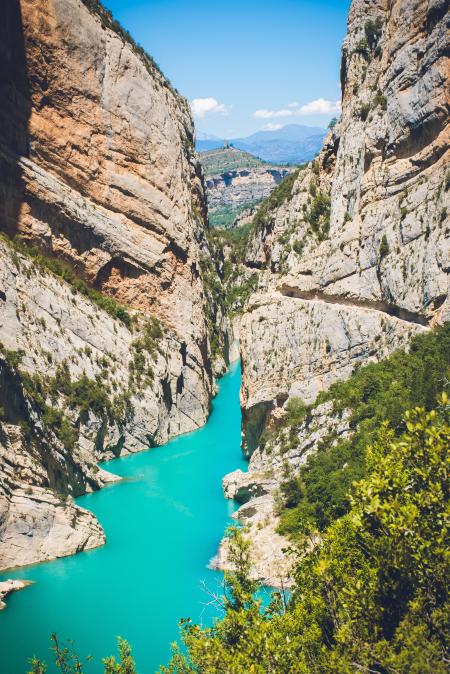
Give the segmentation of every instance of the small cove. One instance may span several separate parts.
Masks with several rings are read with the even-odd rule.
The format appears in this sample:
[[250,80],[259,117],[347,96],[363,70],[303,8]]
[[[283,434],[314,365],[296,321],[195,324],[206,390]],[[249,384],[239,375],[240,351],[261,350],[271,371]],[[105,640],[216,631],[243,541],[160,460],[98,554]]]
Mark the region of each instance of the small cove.
[[7,598],[7,608],[0,613],[0,651],[2,655],[1,674],[26,674],[28,657],[36,655],[50,662],[49,637],[55,631],[62,640],[73,639],[79,656],[93,655],[95,660],[85,669],[92,674],[102,672],[100,658],[116,652],[116,637],[120,635],[131,642],[140,674],[153,674],[160,664],[168,661],[171,643],[178,638],[178,621],[184,616],[205,624],[213,618],[212,609],[205,606],[209,599],[201,587],[202,580],[215,590],[223,575],[206,567],[214,555],[235,506],[223,497],[220,480],[228,472],[237,468],[247,469],[240,448],[240,410],[239,403],[240,367],[236,362],[219,382],[219,392],[213,402],[212,414],[204,427],[187,435],[181,436],[160,447],[109,462],[104,467],[127,480],[76,500],[80,505],[93,511],[103,526],[107,537],[107,546],[70,557],[1,574],[0,579],[17,578],[32,580],[34,585]]

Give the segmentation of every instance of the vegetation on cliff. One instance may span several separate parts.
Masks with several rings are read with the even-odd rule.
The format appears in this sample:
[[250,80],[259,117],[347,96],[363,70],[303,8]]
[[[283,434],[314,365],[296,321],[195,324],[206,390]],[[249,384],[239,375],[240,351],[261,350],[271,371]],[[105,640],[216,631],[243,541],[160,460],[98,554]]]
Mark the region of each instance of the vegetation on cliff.
[[230,171],[255,168],[262,166],[267,163],[247,152],[242,151],[236,148],[229,146],[208,151],[200,152],[199,157],[205,171],[205,176],[208,177]]
[[[113,298],[104,294],[91,286],[78,276],[72,268],[64,262],[54,257],[50,257],[45,254],[35,246],[29,246],[18,237],[12,240],[0,232],[0,236],[8,245],[13,246],[16,251],[32,259],[37,268],[44,272],[51,273],[66,282],[73,288],[74,292],[78,292],[85,296],[100,308],[105,311],[111,316],[120,320],[129,327],[132,322],[132,318],[128,310]],[[20,263],[17,255],[14,259],[17,267],[19,267]]]
[[448,569],[445,546],[448,529],[448,449],[450,441],[449,402],[445,394],[439,399],[438,408],[429,412],[420,407],[404,414],[403,421],[405,431],[399,436],[387,422],[382,424],[372,445],[367,448],[367,476],[353,487],[350,511],[330,526],[311,552],[304,550],[297,567],[294,593],[287,606],[281,594],[275,593],[270,605],[264,610],[248,578],[247,552],[240,533],[235,538],[237,573],[227,576],[222,617],[212,628],[202,628],[187,621],[182,626],[183,639],[189,654],[176,653],[171,666],[161,669],[163,673],[239,674],[243,672],[296,674],[374,672],[378,674],[443,674],[447,671],[448,611],[446,588]]
[[[442,329],[417,336],[412,340],[408,351],[399,350],[390,357],[378,363],[371,363],[361,368],[348,380],[333,384],[330,389],[320,395],[314,406],[330,400],[333,405],[333,413],[340,415],[345,410],[351,410],[350,427],[353,431],[351,438],[342,440],[331,434],[320,443],[317,452],[311,455],[298,476],[288,473],[281,489],[280,517],[280,533],[296,538],[303,533],[306,524],[323,532],[330,523],[345,514],[351,506],[350,488],[353,482],[365,476],[367,470],[366,449],[373,441],[383,421],[387,421],[397,437],[405,431],[404,415],[406,410],[420,406],[428,410],[434,409],[437,394],[450,382],[450,324],[446,324]],[[311,409],[297,405],[301,413],[287,415],[285,425],[295,443],[295,430],[302,422],[307,424]]]

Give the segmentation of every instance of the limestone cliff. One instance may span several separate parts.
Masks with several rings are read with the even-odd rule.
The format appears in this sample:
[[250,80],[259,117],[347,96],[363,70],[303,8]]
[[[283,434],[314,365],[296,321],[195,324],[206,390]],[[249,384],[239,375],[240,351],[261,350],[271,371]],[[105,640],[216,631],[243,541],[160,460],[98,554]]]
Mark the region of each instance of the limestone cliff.
[[[254,230],[246,251],[246,266],[260,269],[258,294],[251,297],[241,323],[242,393],[244,448],[248,455],[255,453],[262,430],[282,413],[289,397],[297,396],[309,404],[334,381],[348,377],[359,363],[383,358],[418,333],[450,318],[448,287],[450,266],[448,80],[448,3],[441,0],[430,2],[411,0],[353,0],[342,52],[342,115],[328,136],[318,160],[302,170],[282,204],[254,218]],[[250,464],[250,472],[270,471],[277,476],[277,458],[257,451]],[[252,482],[251,475],[237,479],[244,487]],[[263,577],[276,575],[268,566]]]
[[207,176],[206,182],[209,218],[211,223],[217,225],[232,226],[234,222],[228,223],[223,221],[224,215],[235,218],[241,214],[244,209],[250,208],[265,198],[269,196],[273,189],[294,169],[286,167],[268,166],[245,168],[232,170],[219,174]]
[[[209,249],[204,237],[205,207],[202,170],[193,147],[194,127],[187,102],[174,90],[153,62],[126,34],[97,0],[6,0],[0,38],[0,229],[9,237],[0,244],[0,372],[0,568],[46,559],[100,544],[105,537],[94,517],[73,505],[71,497],[100,486],[111,477],[96,467],[98,459],[140,449],[201,426],[207,418],[213,385],[209,297],[200,262]],[[212,307],[220,343],[221,307]],[[12,246],[8,238],[21,241]]]

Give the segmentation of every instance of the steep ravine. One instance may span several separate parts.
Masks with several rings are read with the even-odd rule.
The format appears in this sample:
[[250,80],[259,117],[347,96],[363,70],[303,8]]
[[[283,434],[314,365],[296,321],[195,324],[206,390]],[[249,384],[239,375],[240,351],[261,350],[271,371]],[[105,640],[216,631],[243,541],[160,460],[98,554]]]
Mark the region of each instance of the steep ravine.
[[226,355],[226,324],[219,297],[213,297],[201,261],[211,257],[205,234],[206,214],[203,173],[194,149],[194,127],[187,101],[173,88],[153,62],[119,26],[97,0],[7,0],[0,32],[0,229],[4,236],[0,243],[0,569],[65,555],[103,543],[104,533],[93,516],[74,505],[73,497],[100,487],[112,477],[97,467],[97,460],[143,449],[204,425],[214,390],[214,374],[224,370]]
[[[239,273],[243,279],[256,270],[259,286],[246,305],[240,323],[242,373],[243,450],[251,459],[248,473],[231,474],[224,479],[225,494],[245,502],[237,516],[248,524],[255,549],[255,576],[272,583],[289,567],[281,550],[288,544],[274,532],[276,528],[274,491],[280,484],[283,460],[296,472],[328,432],[347,433],[346,421],[334,418],[331,408],[314,408],[314,423],[300,432],[295,450],[283,458],[278,446],[268,455],[259,443],[263,433],[277,427],[286,414],[287,402],[295,397],[309,405],[334,382],[348,378],[360,365],[383,359],[400,347],[407,347],[412,337],[446,322],[450,317],[449,282],[450,262],[448,80],[447,29],[449,10],[446,2],[352,0],[341,66],[342,112],[339,121],[330,132],[316,161],[300,172],[289,193],[273,208],[268,201],[256,214]],[[227,565],[225,543],[223,565]]]

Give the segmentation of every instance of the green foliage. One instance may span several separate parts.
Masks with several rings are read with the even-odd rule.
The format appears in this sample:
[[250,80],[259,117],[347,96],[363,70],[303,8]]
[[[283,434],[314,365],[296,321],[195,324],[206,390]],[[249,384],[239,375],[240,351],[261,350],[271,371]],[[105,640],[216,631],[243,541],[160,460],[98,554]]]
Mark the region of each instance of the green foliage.
[[370,49],[368,44],[367,39],[361,39],[357,44],[355,48],[354,53],[358,54],[364,57],[364,58],[368,58],[369,56]]
[[281,182],[271,193],[269,197],[263,201],[254,218],[253,219],[253,227],[255,231],[268,224],[271,220],[273,212],[278,208],[286,201],[291,198],[293,187],[301,169],[299,168],[291,173],[285,178]]
[[0,354],[4,359],[9,367],[13,370],[17,372],[25,354],[23,350],[19,350],[15,351],[6,349],[0,341]]
[[366,41],[371,51],[373,51],[377,46],[381,36],[382,32],[383,23],[379,16],[375,21],[369,19],[365,24],[364,28]]
[[307,411],[307,407],[299,397],[292,396],[288,401],[286,405],[286,423],[289,425],[297,425],[302,422],[306,415]]
[[[428,402],[435,408],[416,407],[403,413],[395,424],[384,421],[377,423],[371,443],[365,448],[366,476],[353,485],[348,512],[327,527],[320,538],[312,537],[300,547],[291,596],[288,601],[282,592],[275,592],[265,609],[257,595],[258,585],[249,578],[251,567],[251,549],[244,530],[234,527],[229,532],[229,549],[234,571],[226,573],[222,596],[212,596],[223,614],[209,627],[200,627],[188,619],[180,621],[184,649],[175,646],[170,664],[160,669],[160,674],[350,674],[357,672],[381,674],[446,674],[448,670],[448,652],[450,615],[448,597],[449,482],[450,401],[444,392],[437,400]],[[440,336],[422,335],[413,344],[416,361],[432,356],[432,367],[426,384],[419,382],[422,397],[427,398],[438,382],[433,379],[434,368],[439,366],[438,350],[448,364],[450,335],[448,331]],[[363,405],[372,405],[378,390],[370,376],[359,374],[358,384],[346,382],[347,390],[336,384],[333,399],[350,395],[359,402],[359,414],[363,413]],[[109,657],[103,661],[105,674],[137,674],[129,645],[119,639],[119,661]],[[64,674],[83,674],[84,667],[71,647],[60,647],[54,635],[56,668]],[[298,491],[293,476],[283,485],[285,499],[296,501]],[[45,674],[45,665],[34,657],[30,674]],[[395,365],[400,365],[406,354],[397,352]],[[410,362],[406,369],[416,373],[417,363]]]
[[[225,298],[225,305],[230,316],[231,316],[241,313],[245,305],[252,293],[256,291],[258,284],[258,272],[254,272],[243,281],[237,274],[236,276],[232,275],[226,280],[228,281],[227,292]],[[236,282],[232,283],[234,279]]]
[[90,379],[84,373],[78,380],[71,382],[67,398],[67,402],[70,407],[77,408],[81,414],[92,413],[101,418],[105,418],[111,414],[111,404],[108,391],[103,383],[97,380]]
[[215,319],[217,311],[224,308],[224,289],[220,278],[218,272],[215,261],[211,255],[205,255],[200,258],[200,267],[204,290],[211,310],[207,315],[207,321],[211,353],[213,359],[221,353],[222,345],[222,335],[220,326]]
[[370,111],[371,107],[370,103],[364,103],[366,104],[362,104],[360,108],[358,113],[360,118],[362,121],[366,121],[367,118]]
[[203,628],[188,621],[181,622],[186,655],[176,648],[170,667],[160,669],[161,674],[243,674],[353,674],[357,672],[373,672],[377,674],[445,674],[449,658],[447,653],[449,614],[446,590],[449,569],[446,548],[448,533],[448,450],[450,443],[450,428],[448,422],[448,397],[442,396],[438,410],[415,409],[405,415],[402,425],[405,430],[400,436],[385,423],[379,428],[373,443],[367,450],[367,477],[355,486],[349,513],[333,523],[311,549],[305,546],[296,570],[293,594],[287,606],[281,593],[276,594],[268,608],[263,610],[248,579],[248,550],[239,543],[235,559],[237,572],[226,577],[225,594],[219,601],[224,613],[211,628]]
[[384,112],[387,108],[387,100],[386,96],[382,95],[380,91],[378,91],[376,96],[374,97],[373,102],[373,106],[375,107],[380,106]]
[[389,245],[387,239],[386,234],[383,234],[380,245],[379,252],[379,259],[382,260],[385,256],[389,254]]
[[311,229],[318,238],[319,241],[322,241],[329,237],[330,219],[330,200],[329,196],[317,189],[316,183],[311,183],[310,190],[312,197],[311,203],[304,216],[305,220],[309,223]]
[[[61,645],[56,634],[52,634],[51,639],[53,646],[55,666],[57,670],[63,674],[82,674],[86,671],[84,666],[78,655],[74,649],[73,642]],[[118,637],[119,660],[117,661],[115,657],[111,656],[103,660],[104,674],[137,674],[137,672],[130,645],[122,638]],[[35,657],[30,660],[31,669],[27,674],[45,674],[47,671],[47,665]],[[86,660],[90,662],[93,658],[89,656]]]
[[100,308],[113,317],[121,321],[129,328],[133,320],[126,309],[112,298],[104,295],[99,291],[88,285],[85,281],[78,277],[70,266],[59,260],[45,256],[38,248],[28,246],[17,238],[14,242],[11,242],[18,251],[32,259],[35,265],[44,271],[50,272],[63,280],[67,283],[77,292],[85,296]]
[[[131,414],[130,392],[123,392],[111,399],[109,390],[99,377],[95,379],[89,379],[84,373],[78,380],[72,381],[67,363],[63,362],[56,370],[54,377],[31,374],[19,368],[24,353],[5,350],[0,343],[0,354],[20,378],[24,392],[39,412],[42,422],[60,441],[66,449],[73,450],[78,442],[78,429],[59,405],[68,410],[77,410],[79,415],[92,413],[104,421],[111,418],[122,421]],[[31,442],[33,438],[33,433],[27,417],[18,420],[25,438]],[[160,328],[150,321],[148,330],[152,336],[159,333]],[[143,332],[149,339],[148,333]]]
[[336,125],[338,121],[339,120],[335,117],[333,117],[330,121],[328,125],[328,129],[332,130]]
[[225,247],[231,248],[229,256],[231,263],[237,263],[243,261],[246,247],[252,231],[251,222],[247,224],[229,229],[211,229],[207,230],[207,235],[209,243],[220,251]]
[[251,201],[236,207],[209,207],[208,212],[208,220],[211,227],[218,228],[223,228],[227,229],[232,227],[237,217],[245,210],[259,202]]
[[316,453],[310,456],[297,481],[298,489],[297,503],[284,503],[281,513],[280,532],[295,538],[303,532],[305,519],[322,531],[334,520],[349,510],[349,493],[352,483],[366,474],[366,447],[372,443],[381,424],[387,419],[396,435],[400,435],[405,429],[403,418],[405,411],[416,406],[423,406],[429,411],[435,406],[436,396],[450,378],[450,322],[443,327],[436,331],[419,335],[412,339],[408,353],[400,349],[388,359],[362,367],[347,381],[333,384],[327,392],[320,395],[316,404],[331,400],[335,414],[351,409],[350,425],[354,432],[351,438],[339,441],[333,434],[322,441]]
[[263,166],[266,162],[247,152],[231,147],[225,147],[198,153],[199,157],[205,171],[205,176],[207,177],[237,170],[256,168]]
[[119,637],[118,639],[119,657],[119,661],[116,661],[115,657],[111,656],[103,660],[104,667],[105,669],[104,674],[137,674],[137,672],[130,645],[123,639]]

